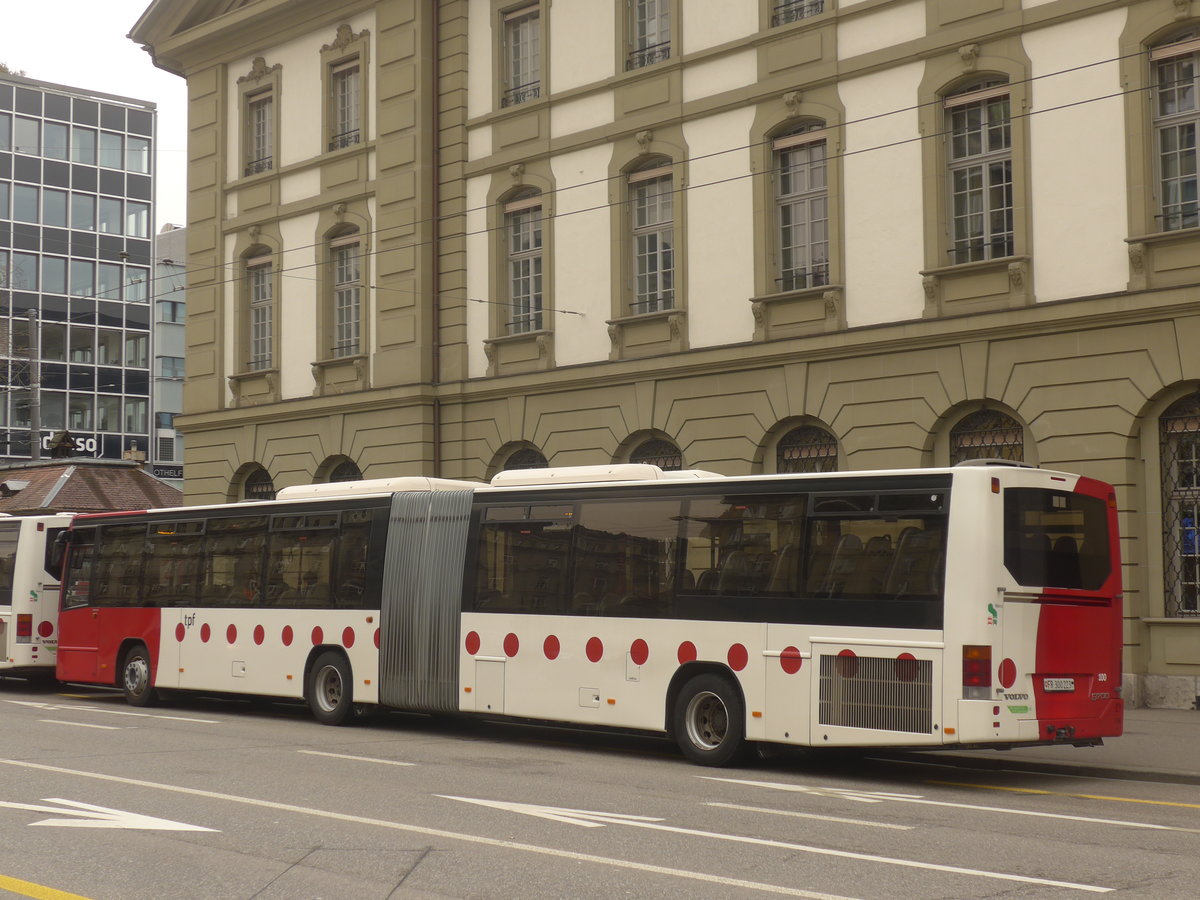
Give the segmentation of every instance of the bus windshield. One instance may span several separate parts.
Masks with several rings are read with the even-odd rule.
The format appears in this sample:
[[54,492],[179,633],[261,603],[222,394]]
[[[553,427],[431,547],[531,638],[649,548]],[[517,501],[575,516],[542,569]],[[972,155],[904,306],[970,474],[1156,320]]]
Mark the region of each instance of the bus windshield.
[[1004,560],[1007,569],[1019,584],[1070,589],[1097,590],[1103,586],[1111,571],[1107,508],[1103,500],[1082,494],[1038,488],[1007,488],[1004,501]]

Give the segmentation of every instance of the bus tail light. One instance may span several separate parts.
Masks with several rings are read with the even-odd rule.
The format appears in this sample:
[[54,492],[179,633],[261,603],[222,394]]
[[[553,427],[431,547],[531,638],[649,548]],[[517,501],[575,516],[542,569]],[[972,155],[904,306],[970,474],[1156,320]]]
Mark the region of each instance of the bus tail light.
[[992,683],[991,647],[986,645],[963,645],[963,699],[990,699]]
[[32,622],[33,618],[32,614],[18,614],[16,624],[16,643],[32,643],[33,626]]

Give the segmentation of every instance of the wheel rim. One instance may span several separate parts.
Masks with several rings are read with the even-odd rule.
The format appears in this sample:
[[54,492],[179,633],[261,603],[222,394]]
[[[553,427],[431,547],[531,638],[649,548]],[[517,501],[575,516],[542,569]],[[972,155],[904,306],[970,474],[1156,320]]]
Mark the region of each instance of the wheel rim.
[[685,716],[687,733],[690,741],[697,747],[704,750],[715,750],[724,742],[728,728],[728,712],[722,699],[714,692],[704,691],[693,696],[688,703]]
[[138,656],[127,660],[124,671],[124,684],[126,691],[133,695],[141,695],[146,689],[149,682],[149,668],[145,657]]
[[335,666],[325,666],[319,670],[315,680],[314,691],[316,701],[322,710],[326,712],[331,712],[337,709],[340,704],[343,693],[342,677]]

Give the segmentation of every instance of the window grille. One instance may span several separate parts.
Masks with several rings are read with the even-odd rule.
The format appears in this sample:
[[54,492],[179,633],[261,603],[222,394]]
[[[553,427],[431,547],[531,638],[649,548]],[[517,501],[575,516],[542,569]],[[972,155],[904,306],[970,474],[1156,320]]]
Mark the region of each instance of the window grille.
[[673,186],[670,165],[661,165],[654,168],[633,173],[630,178],[634,276],[634,296],[631,305],[633,314],[656,312],[674,308],[674,247],[673,222]]
[[532,448],[523,448],[510,455],[503,466],[504,471],[523,469],[536,469],[548,467],[548,462],[542,453]]
[[158,437],[158,459],[161,461],[174,461],[175,455],[175,440],[171,437]]
[[1013,182],[1012,169],[1010,97],[1007,86],[1003,82],[989,81],[947,98],[945,102],[949,140],[949,164],[953,245],[950,253],[953,264],[1012,256],[1014,252]]
[[950,464],[976,459],[1001,459],[1020,462],[1024,460],[1024,430],[1021,424],[1005,414],[995,410],[980,410],[966,416],[955,425],[950,434]]
[[827,191],[826,143],[823,124],[813,123],[802,130],[774,140],[777,195],[779,270],[779,289],[785,291],[825,285],[829,282],[828,196]]
[[345,460],[336,465],[330,473],[328,480],[331,483],[357,481],[362,480],[362,474],[358,466],[353,461]]
[[506,205],[508,248],[510,304],[510,320],[507,324],[508,333],[514,334],[540,330],[543,326],[542,317],[543,289],[543,253],[542,210],[540,196],[532,195],[512,201]]
[[679,448],[669,441],[661,439],[651,439],[639,445],[630,455],[629,463],[656,465],[664,471],[677,471],[682,469],[682,457]]
[[1170,616],[1200,616],[1200,549],[1197,545],[1197,524],[1200,513],[1200,395],[1193,395],[1174,403],[1159,419],[1161,466],[1165,615]]
[[817,473],[838,471],[838,446],[836,438],[826,430],[817,426],[805,425],[791,430],[780,439],[776,452],[776,471],[780,473]]
[[790,23],[822,13],[825,8],[825,0],[788,0],[773,7],[772,26],[778,26]]
[[1163,232],[1200,226],[1197,174],[1197,128],[1200,123],[1200,44],[1194,31],[1176,37],[1172,43],[1154,48],[1150,55],[1153,71],[1154,125],[1160,201],[1159,218]]
[[276,491],[272,479],[265,469],[259,468],[250,473],[246,478],[244,484],[244,499],[251,500],[273,500],[276,496]]

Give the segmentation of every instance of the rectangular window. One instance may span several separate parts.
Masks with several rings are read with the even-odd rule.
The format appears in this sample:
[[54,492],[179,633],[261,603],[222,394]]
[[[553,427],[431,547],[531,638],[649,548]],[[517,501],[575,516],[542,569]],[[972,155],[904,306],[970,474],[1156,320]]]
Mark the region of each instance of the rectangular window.
[[502,106],[510,106],[536,99],[540,96],[540,11],[536,5],[511,11],[505,14],[503,23],[504,43],[504,58]]
[[122,135],[109,132],[101,132],[99,147],[99,166],[117,169],[122,169],[124,165],[124,151]]
[[[1200,124],[1200,106],[1197,95],[1197,78],[1200,73],[1200,52],[1193,52],[1163,58],[1153,62],[1155,75],[1154,124],[1156,135],[1161,229],[1166,231],[1200,226],[1197,172],[1197,129]],[[1167,47],[1152,51],[1152,59],[1167,52]]]
[[334,278],[334,342],[333,353],[336,358],[359,354],[360,350],[361,306],[361,274],[358,242],[332,247]]
[[626,63],[626,70],[632,70],[665,60],[670,57],[670,17],[669,8],[671,0],[633,0],[630,25],[630,53]]
[[159,411],[155,415],[155,423],[157,428],[173,428],[175,413]]
[[131,237],[144,238],[149,237],[149,205],[130,200],[126,204],[126,213],[125,234]]
[[11,185],[7,182],[0,182],[0,219],[6,219],[10,217],[10,191]]
[[68,127],[64,124],[45,122],[44,127],[44,156],[50,159],[67,160],[69,153]]
[[1012,256],[1014,249],[1013,187],[1011,148],[1010,101],[1007,88],[990,85],[946,99],[949,145],[952,236],[951,262],[955,264]]
[[92,396],[81,394],[70,394],[68,398],[68,426],[74,433],[92,431],[94,400]]
[[94,291],[95,263],[86,260],[72,259],[70,263],[70,292],[73,296],[94,297]]
[[119,432],[119,413],[120,401],[119,397],[101,395],[97,397],[97,429],[106,432]]
[[263,560],[267,531],[267,520],[260,516],[242,516],[209,520],[206,527],[207,535],[204,558],[201,571],[201,606],[249,605],[261,602],[260,591],[263,585]]
[[12,147],[11,115],[7,113],[0,113],[0,151],[10,151]]
[[121,366],[121,334],[117,331],[101,329],[98,334],[98,348],[97,361],[100,365]]
[[157,459],[165,461],[170,461],[174,460],[175,450],[175,438],[159,436],[157,440],[158,451],[157,452]]
[[150,172],[150,158],[149,151],[150,143],[148,139],[129,136],[126,140],[125,167],[128,171],[146,174]]
[[43,224],[56,227],[67,227],[68,223],[67,207],[68,203],[68,196],[66,192],[47,188],[43,190],[42,203],[42,218]]
[[12,218],[16,221],[31,223],[37,223],[39,219],[39,187],[18,184],[14,184],[12,198]]
[[75,162],[91,165],[96,164],[96,130],[74,126],[72,130],[71,159]]
[[18,116],[14,118],[13,126],[13,150],[18,153],[37,155],[41,155],[41,123],[37,120]]
[[185,304],[180,301],[159,301],[157,305],[158,307],[158,321],[170,323],[181,323],[185,322]]
[[42,256],[42,292],[52,294],[67,294],[67,260],[59,257]]
[[632,313],[639,314],[668,310],[674,307],[674,275],[673,192],[670,165],[641,171],[630,176],[634,278]]
[[143,398],[125,398],[125,425],[124,432],[129,433],[145,433],[147,429],[147,400]]
[[122,267],[116,264],[106,263],[100,263],[98,267],[98,275],[96,296],[101,299],[114,300],[122,300]]
[[271,368],[273,361],[273,299],[272,266],[268,259],[252,260],[247,265],[246,274],[249,305],[248,316],[248,343],[249,357],[247,365],[249,370],[256,371]]
[[43,322],[40,326],[41,334],[41,351],[43,359],[57,361],[65,361],[67,357],[67,333],[65,325],[56,323]]
[[[128,525],[110,525],[97,530],[101,532],[100,539],[104,552],[96,562],[93,581],[90,587],[91,604],[103,606],[137,605],[143,580],[142,569],[146,546],[146,526],[142,524]],[[72,588],[72,593],[76,593],[79,588]]]
[[122,201],[116,198],[100,197],[98,208],[98,231],[102,233],[115,234],[122,234],[123,216]]
[[200,572],[204,559],[204,523],[199,521],[187,522],[159,522],[151,522],[146,548],[143,587],[147,602],[155,606],[195,606],[198,601]]
[[542,329],[543,281],[542,267],[543,263],[542,209],[540,196],[517,199],[506,206],[508,245],[510,318],[507,324],[509,333],[524,333]]
[[70,333],[70,361],[77,363],[94,363],[94,356],[95,330],[87,326],[71,326]]
[[826,142],[821,131],[808,131],[775,140],[777,182],[779,289],[786,291],[826,285],[829,281],[828,203],[826,173]]
[[92,195],[73,193],[71,197],[72,210],[71,215],[71,222],[72,228],[91,231],[95,231],[96,207],[96,197]]
[[149,270],[144,268],[129,266],[125,271],[123,288],[126,301],[133,302],[147,302],[149,293]]
[[271,573],[265,596],[269,604],[290,607],[312,608],[330,606],[332,602],[333,563],[338,535],[338,516],[334,514],[300,516],[276,516],[272,518],[267,570]]
[[13,290],[37,291],[39,282],[38,275],[38,257],[33,254],[18,252],[13,252],[11,256],[11,271],[9,283]]
[[180,357],[160,357],[160,375],[165,378],[180,379],[184,376],[184,358]]
[[247,96],[246,116],[247,140],[246,144],[248,156],[244,174],[248,176],[273,169],[274,116],[273,97],[271,91]]
[[144,333],[128,333],[125,337],[125,366],[132,368],[148,368],[148,335]]
[[358,59],[334,66],[332,73],[331,84],[333,95],[333,132],[329,146],[330,151],[360,143],[360,111],[361,107],[360,86],[360,68]]
[[1005,567],[1019,585],[1091,590],[1100,590],[1111,571],[1107,505],[1102,499],[1073,493],[1035,488],[1007,488],[1004,492],[1004,553]]

